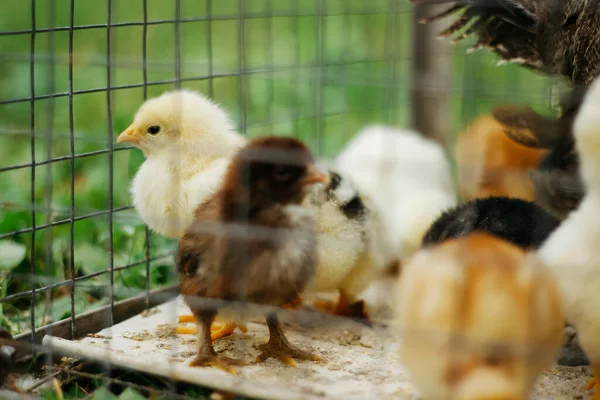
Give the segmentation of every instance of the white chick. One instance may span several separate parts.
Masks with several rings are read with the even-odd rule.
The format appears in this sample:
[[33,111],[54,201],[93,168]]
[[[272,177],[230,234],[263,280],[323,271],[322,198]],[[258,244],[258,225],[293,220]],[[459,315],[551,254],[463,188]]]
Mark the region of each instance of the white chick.
[[384,225],[384,229],[394,241],[392,251],[398,258],[401,263],[406,261],[420,246],[423,235],[441,213],[457,204],[457,198],[451,176],[449,163],[443,149],[439,144],[420,135],[416,132],[378,125],[371,125],[359,132],[336,159],[337,168],[352,178],[361,193],[371,199]]
[[514,245],[486,233],[476,233],[469,236],[450,240],[436,246],[419,251],[404,268],[399,285],[397,303],[398,326],[401,332],[400,353],[403,362],[424,399],[487,400],[491,399],[518,400],[527,398],[539,374],[551,365],[562,343],[564,320],[560,291],[552,273],[546,269],[534,253],[528,253]]
[[148,100],[139,108],[132,123],[117,139],[117,143],[129,143],[142,150],[146,158],[132,181],[131,191],[135,208],[149,228],[167,237],[178,239],[193,220],[193,212],[197,205],[204,201],[217,191],[221,183],[230,158],[245,142],[244,138],[237,134],[227,115],[219,106],[200,94],[189,90],[176,90]]
[[567,320],[576,328],[580,345],[590,361],[595,379],[590,382],[589,388],[595,387],[594,400],[600,399],[600,306],[600,255],[598,249],[600,242],[600,227],[598,220],[600,213],[600,79],[597,79],[590,87],[573,125],[576,149],[579,155],[581,177],[587,190],[586,194],[578,208],[569,214],[568,218],[557,228],[539,250],[539,256],[558,277],[565,301]]

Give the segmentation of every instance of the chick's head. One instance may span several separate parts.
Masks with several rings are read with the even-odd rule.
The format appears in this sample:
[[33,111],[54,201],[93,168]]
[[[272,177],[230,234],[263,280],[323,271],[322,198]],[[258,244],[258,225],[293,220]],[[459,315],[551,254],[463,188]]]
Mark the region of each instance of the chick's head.
[[219,106],[206,97],[196,92],[189,90],[177,90],[166,92],[159,96],[148,100],[139,108],[131,125],[117,137],[117,143],[129,143],[141,149],[147,158],[164,154],[170,151],[192,151],[198,156],[229,156],[231,146],[240,144],[243,139],[235,132],[234,128],[227,115]]
[[454,398],[464,400],[504,399],[511,400],[526,398],[538,375],[551,364],[561,344],[564,322],[562,304],[556,282],[534,254],[488,234],[478,233],[448,241],[417,253],[404,269],[401,277],[397,310],[402,334],[401,357],[424,398]]
[[302,203],[313,184],[325,182],[328,178],[315,167],[313,155],[303,143],[294,138],[269,136],[255,139],[242,148],[233,160],[226,175],[223,191],[227,204],[238,206],[242,204],[249,206],[251,210],[276,204],[286,205]]

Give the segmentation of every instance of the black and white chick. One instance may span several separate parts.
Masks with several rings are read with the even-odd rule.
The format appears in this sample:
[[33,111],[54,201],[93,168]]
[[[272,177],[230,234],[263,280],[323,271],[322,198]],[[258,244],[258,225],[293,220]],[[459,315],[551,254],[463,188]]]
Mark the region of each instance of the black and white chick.
[[328,185],[316,185],[309,199],[315,211],[315,221],[317,226],[319,262],[316,275],[307,287],[306,294],[339,291],[338,301],[334,304],[317,300],[314,304],[316,308],[338,315],[368,319],[367,306],[359,296],[369,285],[383,273],[388,265],[393,262],[393,255],[390,250],[389,235],[385,231],[379,214],[371,201],[364,193],[360,192],[350,177],[340,171],[327,161],[321,161],[318,165],[329,177]]

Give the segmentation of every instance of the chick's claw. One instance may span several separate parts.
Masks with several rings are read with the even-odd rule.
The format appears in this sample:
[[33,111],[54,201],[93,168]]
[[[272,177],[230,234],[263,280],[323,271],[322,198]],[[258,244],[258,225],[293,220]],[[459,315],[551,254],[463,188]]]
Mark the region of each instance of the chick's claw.
[[348,317],[363,319],[369,321],[369,317],[366,311],[365,303],[361,300],[351,303],[347,295],[342,291],[341,291],[337,302],[333,303],[328,301],[317,300],[312,304],[315,309],[331,314]]
[[281,341],[270,341],[269,342],[259,346],[259,350],[263,352],[256,358],[255,363],[259,363],[271,358],[275,358],[292,367],[297,367],[297,364],[294,359],[308,360],[315,361],[320,360],[317,356],[311,353],[299,349],[288,343]]
[[594,391],[593,395],[591,399],[594,400],[600,400],[600,369],[593,367],[593,376],[590,380],[586,386],[586,390],[588,390],[588,391],[593,389]]
[[[226,322],[214,321],[211,325],[211,340],[214,341],[221,338],[233,333],[236,327],[240,329],[241,332],[246,333],[248,330],[246,325],[239,324],[232,322]],[[181,334],[189,334],[189,335],[197,333],[197,328],[195,327],[178,326],[176,329],[176,333]],[[182,315],[177,318],[180,323],[195,322],[196,320],[193,315]]]
[[211,340],[214,341],[221,338],[229,335],[233,333],[236,327],[239,327],[242,332],[245,333],[247,332],[247,327],[244,325],[239,325],[233,322],[220,322],[214,321],[210,327],[211,333]]
[[290,310],[294,310],[298,309],[302,306],[302,302],[301,298],[297,298],[290,301],[290,302],[283,305],[282,308]]
[[267,323],[269,330],[270,337],[268,342],[259,346],[259,350],[263,352],[256,358],[255,363],[259,363],[264,361],[269,358],[275,358],[292,367],[298,366],[292,358],[307,360],[317,361],[318,357],[308,352],[299,349],[292,345],[287,339],[284,334],[280,323],[278,319],[275,315],[271,315],[267,317]]
[[235,375],[237,375],[237,371],[236,366],[243,366],[247,364],[244,361],[222,356],[219,356],[215,354],[199,354],[190,362],[189,366],[194,367],[214,367]]
[[195,316],[191,314],[183,314],[185,315],[181,315],[178,317],[178,321],[179,323],[196,322]]

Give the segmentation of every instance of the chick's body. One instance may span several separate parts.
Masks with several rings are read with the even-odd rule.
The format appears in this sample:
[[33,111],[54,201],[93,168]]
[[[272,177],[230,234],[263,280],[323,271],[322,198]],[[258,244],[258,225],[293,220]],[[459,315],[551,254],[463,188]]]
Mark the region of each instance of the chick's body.
[[429,227],[442,211],[456,205],[457,200],[450,174],[450,166],[442,148],[436,143],[422,137],[415,132],[400,130],[385,126],[373,125],[358,133],[336,160],[336,166],[354,180],[361,194],[369,200],[378,216],[378,223],[383,237],[392,238],[393,241],[384,241],[378,245],[383,254],[392,254],[402,261],[407,259],[420,247],[422,238]]
[[217,105],[198,93],[186,90],[168,92],[145,102],[138,111],[131,126],[120,135],[117,141],[134,144],[144,152],[146,159],[136,174],[131,189],[134,205],[142,219],[152,230],[171,238],[179,238],[193,220],[193,212],[196,206],[209,198],[218,190],[231,156],[244,144],[244,139],[236,133],[226,114]]
[[309,198],[311,205],[315,212],[315,220],[318,237],[318,247],[319,261],[316,274],[307,287],[306,292],[311,293],[340,291],[339,301],[332,308],[324,303],[314,303],[317,307],[342,315],[358,317],[366,317],[365,305],[359,300],[359,296],[367,287],[383,270],[390,261],[392,254],[385,254],[385,244],[388,239],[374,205],[369,198],[359,191],[350,178],[331,165],[326,168],[329,178],[329,184],[316,186]]
[[527,253],[516,246],[487,234],[478,233],[465,237],[457,238],[418,252],[404,268],[400,283],[397,313],[402,331],[401,356],[424,399],[526,399],[538,375],[551,364],[561,344],[564,318],[559,290],[553,276],[532,253]]
[[[237,362],[215,355],[210,336],[210,325],[218,309],[228,309],[227,304],[219,305],[207,303],[202,299],[232,300],[279,306],[296,298],[314,274],[317,257],[312,209],[303,205],[307,186],[325,179],[312,165],[312,156],[303,144],[294,139],[267,137],[250,141],[234,159],[228,168],[221,191],[197,208],[194,222],[181,239],[177,257],[182,293],[200,325],[200,350],[194,365],[214,365],[223,367]],[[258,358],[276,357],[291,363],[291,357],[310,359],[313,355],[294,348],[284,336],[275,313],[266,315],[271,337]],[[271,161],[268,155],[272,151],[289,151],[294,152],[283,160]]]
[[539,256],[554,272],[558,277],[565,300],[568,321],[576,328],[579,341],[590,362],[596,378],[594,399],[600,399],[600,309],[598,305],[600,298],[600,259],[598,255],[598,245],[600,241],[600,227],[597,222],[600,213],[600,137],[600,78],[592,84],[573,126],[576,147],[580,157],[582,179],[586,188],[586,194],[578,208],[570,214],[539,250]]

